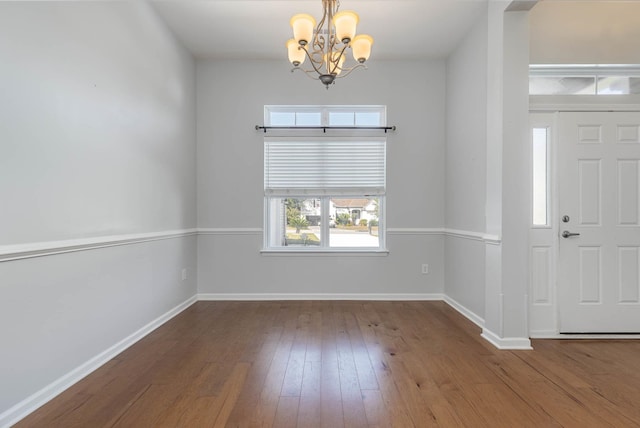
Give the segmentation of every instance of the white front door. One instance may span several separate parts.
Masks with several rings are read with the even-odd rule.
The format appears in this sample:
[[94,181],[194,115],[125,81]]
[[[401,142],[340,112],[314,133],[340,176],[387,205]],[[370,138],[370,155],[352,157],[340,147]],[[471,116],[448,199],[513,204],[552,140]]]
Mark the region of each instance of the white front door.
[[559,113],[558,163],[559,211],[559,245],[557,285],[560,333],[640,333],[640,113],[617,112]]

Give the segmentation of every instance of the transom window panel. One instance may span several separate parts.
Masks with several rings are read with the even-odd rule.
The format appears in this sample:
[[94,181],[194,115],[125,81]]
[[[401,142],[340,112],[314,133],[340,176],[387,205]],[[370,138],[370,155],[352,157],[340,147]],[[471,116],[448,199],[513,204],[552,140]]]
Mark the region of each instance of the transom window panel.
[[322,126],[322,116],[321,112],[314,111],[300,112],[275,111],[270,114],[270,126]]
[[530,65],[529,95],[635,95],[640,94],[640,67],[628,65]]
[[270,126],[295,127],[316,126],[335,126],[356,127],[379,126],[386,126],[386,107],[382,106],[265,106],[265,125]]
[[596,95],[596,76],[537,76],[531,75],[529,82],[529,95]]
[[[265,122],[270,126],[282,126],[294,128],[277,136],[264,136],[265,250],[290,251],[383,251],[385,247],[384,219],[386,184],[386,137],[378,130],[365,128],[386,126],[386,108],[381,106],[265,106]],[[354,127],[356,132],[349,130],[341,134],[319,130],[295,130],[296,126],[317,126]],[[305,119],[314,116],[314,125],[306,125]]]
[[380,121],[381,111],[336,111],[334,112],[329,112],[329,125],[336,126],[380,126],[381,120]]

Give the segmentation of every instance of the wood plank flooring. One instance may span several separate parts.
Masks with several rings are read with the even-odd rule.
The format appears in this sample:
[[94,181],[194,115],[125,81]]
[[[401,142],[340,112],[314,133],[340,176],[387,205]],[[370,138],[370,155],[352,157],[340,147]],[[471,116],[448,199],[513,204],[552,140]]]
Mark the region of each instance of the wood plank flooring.
[[283,302],[198,302],[16,425],[27,427],[387,427],[640,427],[640,341],[534,340],[534,351],[498,351],[480,337],[480,329],[442,302],[287,301]]

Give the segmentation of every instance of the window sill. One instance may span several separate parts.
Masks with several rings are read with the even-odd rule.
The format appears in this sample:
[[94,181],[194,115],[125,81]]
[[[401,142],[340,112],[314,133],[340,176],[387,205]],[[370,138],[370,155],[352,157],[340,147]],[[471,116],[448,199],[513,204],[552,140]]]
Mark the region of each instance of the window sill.
[[381,257],[389,255],[389,250],[385,249],[372,249],[350,248],[340,248],[330,249],[326,248],[322,249],[302,249],[298,248],[292,249],[263,249],[260,251],[261,255],[268,256],[281,256],[283,255],[292,256],[350,256]]

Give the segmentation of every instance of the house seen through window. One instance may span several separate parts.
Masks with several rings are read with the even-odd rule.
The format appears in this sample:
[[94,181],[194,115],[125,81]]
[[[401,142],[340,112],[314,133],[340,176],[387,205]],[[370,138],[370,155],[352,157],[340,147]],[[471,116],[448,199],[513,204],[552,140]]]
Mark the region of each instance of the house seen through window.
[[[280,131],[271,129],[264,135],[265,250],[323,251],[340,250],[383,250],[385,246],[384,231],[384,213],[386,174],[386,140],[384,132],[370,127],[386,126],[385,108],[380,106],[351,107],[347,106],[265,106],[265,122],[266,126],[287,127]],[[314,126],[322,126],[328,129],[306,129]],[[338,125],[341,129],[330,129]]]

